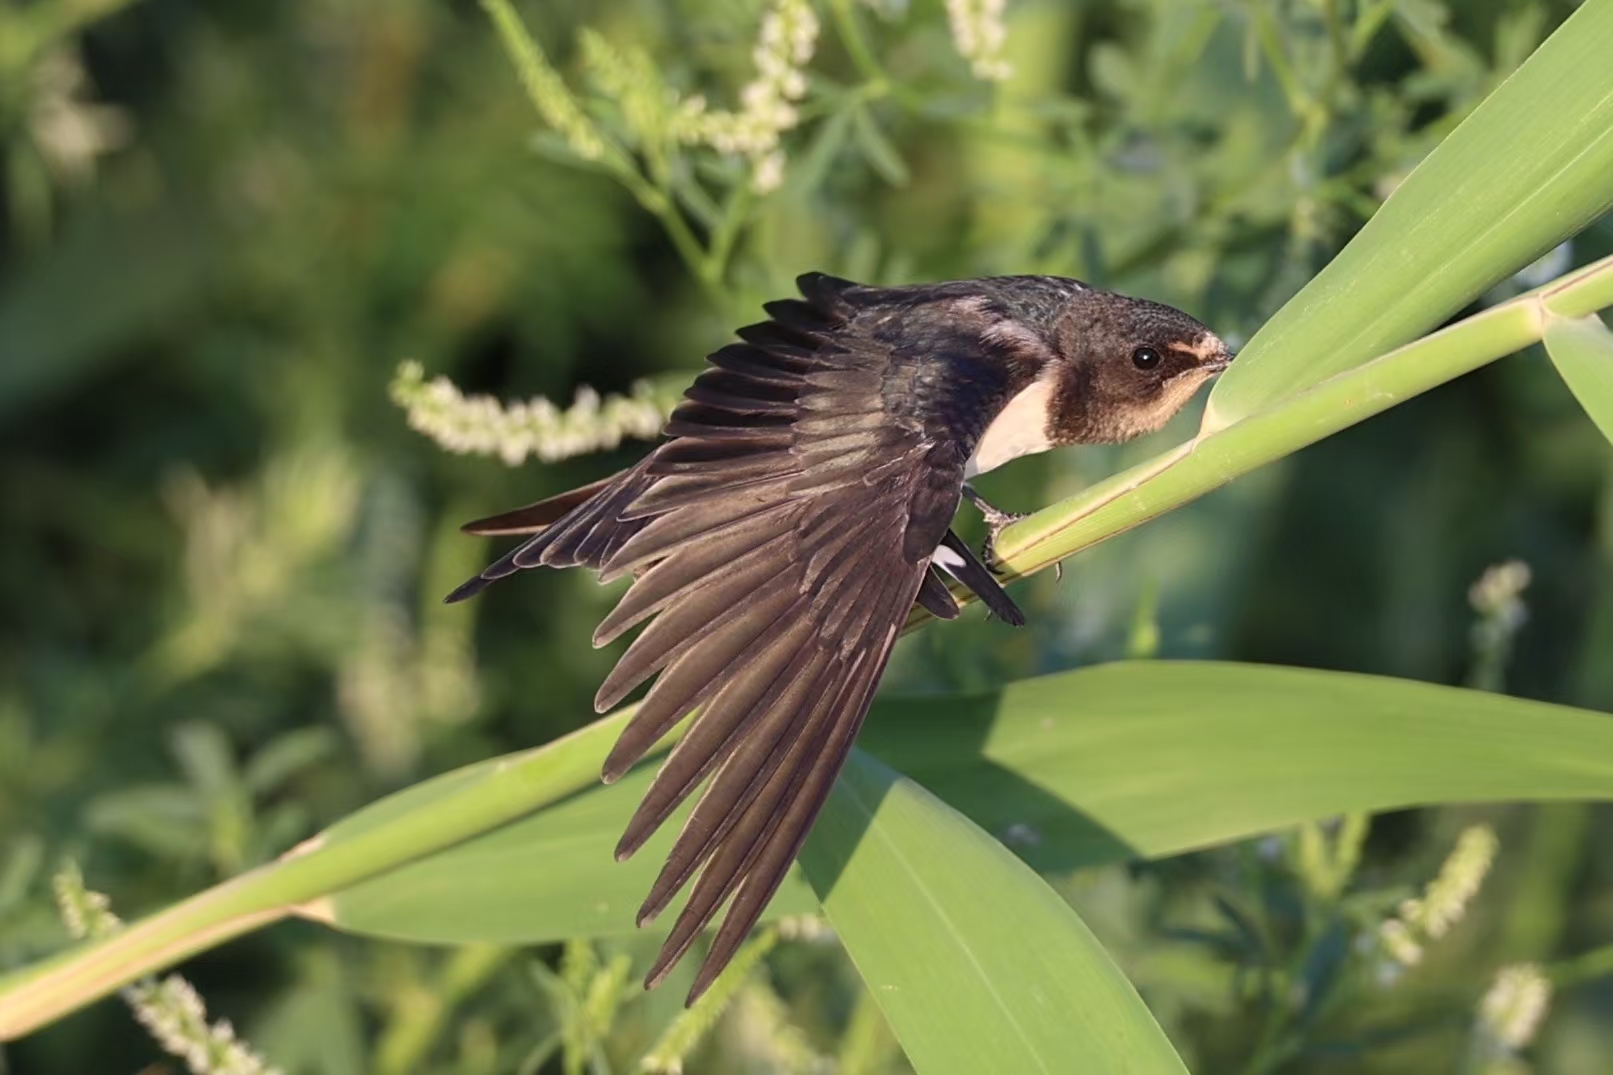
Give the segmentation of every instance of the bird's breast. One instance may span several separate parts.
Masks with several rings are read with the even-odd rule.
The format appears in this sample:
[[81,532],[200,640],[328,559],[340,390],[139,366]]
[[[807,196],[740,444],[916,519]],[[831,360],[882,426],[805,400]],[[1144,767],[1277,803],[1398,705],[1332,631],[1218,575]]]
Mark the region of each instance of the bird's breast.
[[1045,374],[1012,397],[986,428],[965,465],[965,479],[991,470],[1015,458],[1048,450],[1054,445],[1048,433],[1050,408],[1053,404],[1055,380]]

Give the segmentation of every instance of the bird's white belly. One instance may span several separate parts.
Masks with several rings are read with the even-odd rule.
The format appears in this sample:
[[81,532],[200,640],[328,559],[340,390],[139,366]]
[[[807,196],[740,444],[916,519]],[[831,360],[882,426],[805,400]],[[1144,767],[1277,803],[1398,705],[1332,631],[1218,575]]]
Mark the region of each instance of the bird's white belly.
[[987,428],[965,466],[965,479],[991,470],[1015,458],[1048,450],[1053,444],[1047,433],[1049,410],[1052,404],[1054,381],[1050,378],[1040,378],[1013,397]]

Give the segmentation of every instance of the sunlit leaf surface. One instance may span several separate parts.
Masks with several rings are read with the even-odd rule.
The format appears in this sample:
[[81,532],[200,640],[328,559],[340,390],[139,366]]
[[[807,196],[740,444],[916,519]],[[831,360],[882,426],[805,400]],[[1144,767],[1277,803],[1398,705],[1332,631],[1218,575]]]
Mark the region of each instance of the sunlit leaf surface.
[[[1214,662],[1134,662],[1038,678],[981,697],[883,700],[860,741],[864,749],[931,790],[1045,873],[1131,858],[1169,855],[1352,810],[1381,810],[1438,802],[1613,798],[1613,716],[1497,695],[1380,677]],[[642,770],[615,786],[593,788],[523,819],[336,894],[324,911],[341,928],[428,941],[550,941],[574,935],[628,931],[670,834],[622,866],[610,854],[648,779]],[[793,876],[771,908],[774,914],[809,909],[811,895]],[[476,783],[470,776],[418,805],[421,811],[443,811]],[[554,751],[595,750],[589,738],[556,743]]]
[[1181,1062],[1136,992],[1068,904],[1038,876],[986,832],[908,779],[863,753],[849,763],[803,854],[802,865],[836,931],[920,1075],[973,1075],[986,1071],[1183,1073]]

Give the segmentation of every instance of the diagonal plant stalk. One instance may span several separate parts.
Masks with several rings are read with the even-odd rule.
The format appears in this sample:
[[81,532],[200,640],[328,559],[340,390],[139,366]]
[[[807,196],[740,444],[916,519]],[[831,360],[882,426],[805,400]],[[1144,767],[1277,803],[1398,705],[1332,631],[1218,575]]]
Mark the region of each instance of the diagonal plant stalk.
[[[26,1034],[137,979],[243,933],[277,921],[343,888],[514,820],[594,784],[604,758],[632,708],[616,712],[552,744],[440,776],[360,811],[282,858],[146,918],[114,938],[69,950],[34,967],[0,978],[0,1042]],[[1581,319],[1613,304],[1613,262],[1610,257],[1331,379],[1219,431],[1209,433],[1059,504],[1048,507],[1005,531],[997,547],[1011,576],[1028,575],[1422,392],[1541,339],[1546,327],[1559,319]],[[413,807],[440,799],[444,807],[427,812],[427,825]]]

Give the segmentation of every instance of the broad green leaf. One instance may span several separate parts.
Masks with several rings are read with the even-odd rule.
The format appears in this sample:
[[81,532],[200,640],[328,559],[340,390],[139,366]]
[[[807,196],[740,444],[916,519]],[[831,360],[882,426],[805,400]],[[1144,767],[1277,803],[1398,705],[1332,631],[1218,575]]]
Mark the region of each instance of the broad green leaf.
[[[366,932],[410,938],[447,938],[468,932],[493,943],[516,943],[631,931],[636,911],[650,888],[687,811],[678,813],[633,859],[617,864],[612,848],[653,777],[653,767],[642,767],[615,785],[573,796],[530,817],[392,871],[379,880],[344,891],[330,905],[336,924]],[[770,908],[771,915],[815,912],[818,903],[793,872]],[[672,920],[681,900],[666,917]]]
[[[1037,868],[1066,868],[1132,856],[1162,855],[1347,810],[1371,810],[1439,801],[1613,797],[1613,723],[1600,714],[1394,680],[1238,665],[1140,663],[1051,677],[974,699],[913,701],[886,706],[863,742],[1015,846]],[[18,1037],[138,977],[292,912],[356,930],[451,942],[484,939],[476,924],[500,899],[527,939],[552,939],[559,922],[522,915],[518,904],[538,896],[498,884],[518,850],[550,867],[544,881],[600,868],[635,802],[620,787],[585,792],[612,800],[598,809],[613,822],[572,828],[558,847],[520,846],[519,827],[538,823],[542,809],[594,786],[600,763],[631,711],[623,710],[545,747],[470,766],[379,801],[284,857],[138,922],[125,931],[0,977],[0,1041]],[[453,934],[438,934],[443,909],[407,898],[422,871],[450,850],[457,856],[431,893],[454,902]],[[643,890],[626,891],[623,870],[603,869],[585,897],[629,906]],[[510,841],[495,855],[479,855],[494,834]],[[577,914],[578,887],[563,901]]]
[[973,1075],[985,1071],[1186,1073],[1182,1063],[1129,982],[1063,898],[991,836],[917,785],[865,754],[852,757],[803,851],[802,865],[838,934],[919,1075]]
[[[1348,811],[1376,811],[1437,802],[1613,798],[1613,717],[1504,696],[1382,677],[1215,662],[1129,662],[1028,680],[982,696],[882,700],[859,741],[863,749],[917,781],[1002,840],[1039,871],[1061,871],[1136,857],[1152,858],[1229,841]],[[643,771],[612,787],[595,787],[513,823],[347,888],[314,908],[315,916],[345,929],[427,941],[533,942],[629,930],[668,837],[621,866],[610,853],[645,787]],[[441,791],[409,809],[453,812],[455,794],[475,794],[476,779],[449,773]],[[792,879],[771,910],[776,914],[810,907],[810,896]],[[404,821],[408,814],[385,800],[375,806]],[[557,757],[550,763],[569,770],[581,768]]]
[[1394,348],[1441,323],[1488,288],[1574,234],[1613,206],[1613,64],[1607,60],[1613,38],[1613,0],[1591,0],[1574,13],[1539,49],[1418,166],[1336,258],[1257,333],[1213,390],[1205,417],[1206,430],[1220,429],[1295,393]]
[[1613,441],[1613,333],[1595,314],[1576,319],[1552,317],[1547,320],[1543,336],[1546,348],[1555,366],[1580,404],[1609,441]]

